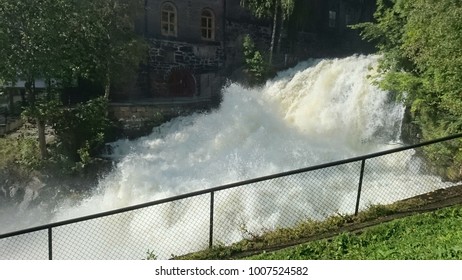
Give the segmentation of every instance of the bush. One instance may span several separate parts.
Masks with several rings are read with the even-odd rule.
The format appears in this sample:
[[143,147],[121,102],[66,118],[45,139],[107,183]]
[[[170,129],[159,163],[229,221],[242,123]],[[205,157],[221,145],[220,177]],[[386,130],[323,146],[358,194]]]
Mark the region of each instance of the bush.
[[104,97],[99,97],[71,108],[62,108],[53,115],[51,121],[57,137],[56,149],[61,153],[67,156],[70,160],[84,164],[90,163],[92,157],[98,153],[104,144],[107,132],[111,126],[111,124],[107,116],[107,101]]
[[32,170],[38,168],[41,164],[39,151],[38,146],[38,142],[34,139],[26,137],[20,137],[16,139],[8,138],[0,139],[0,169],[10,168],[16,166],[26,170]]
[[243,42],[243,50],[245,61],[245,65],[246,69],[250,76],[250,84],[255,85],[261,84],[265,81],[268,71],[268,67],[265,63],[261,54],[257,49],[253,41],[249,35],[245,35]]

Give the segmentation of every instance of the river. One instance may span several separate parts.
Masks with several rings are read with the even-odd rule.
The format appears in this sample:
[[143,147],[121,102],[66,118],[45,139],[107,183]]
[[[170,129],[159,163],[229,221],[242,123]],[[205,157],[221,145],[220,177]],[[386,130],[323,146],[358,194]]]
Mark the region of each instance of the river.
[[[177,118],[157,128],[148,136],[133,140],[122,140],[112,143],[114,160],[118,163],[112,172],[100,180],[98,186],[87,196],[71,196],[59,201],[51,210],[46,202],[30,204],[46,186],[31,187],[21,203],[10,209],[0,212],[1,233],[42,223],[59,221],[164,198],[252,178],[353,157],[400,146],[401,124],[404,112],[403,105],[395,102],[390,94],[373,85],[370,78],[377,64],[378,56],[353,56],[342,59],[325,59],[309,60],[281,73],[261,87],[248,88],[236,83],[229,84],[223,90],[223,101],[217,110]],[[357,164],[316,174],[310,181],[310,187],[285,183],[271,184],[263,188],[230,191],[217,199],[217,213],[224,214],[215,238],[218,242],[229,244],[242,238],[242,226],[249,232],[292,225],[304,218],[321,219],[338,212],[351,212],[356,190]],[[103,242],[85,239],[87,228],[75,226],[66,234],[67,238],[81,242],[97,250],[110,252],[105,257],[79,254],[78,249],[64,243],[56,250],[57,258],[144,258],[147,250],[152,250],[162,259],[174,254],[181,254],[207,247],[208,217],[208,200],[200,198],[157,207],[155,217],[150,220],[137,212],[125,215],[123,219],[113,219],[109,221],[91,222],[92,226],[105,232],[107,228],[115,228],[123,234],[103,233]],[[420,188],[421,174],[417,171],[409,173],[406,166],[413,160],[413,151],[407,151],[398,158],[384,157],[374,162],[377,171],[370,172],[369,181],[370,188],[365,190],[363,207],[376,203],[385,203],[441,187],[441,181],[436,177],[431,187]],[[390,179],[387,174],[393,174],[399,184],[407,184],[409,188],[387,191],[387,196],[377,196],[375,191],[383,191]],[[36,258],[38,236],[23,241],[30,250],[31,258]],[[0,258],[15,258],[14,249],[0,242],[1,252],[10,252],[8,256],[2,254]],[[176,239],[187,240],[181,245],[176,244]],[[323,201],[321,194],[332,199]],[[302,202],[296,200],[306,196]]]

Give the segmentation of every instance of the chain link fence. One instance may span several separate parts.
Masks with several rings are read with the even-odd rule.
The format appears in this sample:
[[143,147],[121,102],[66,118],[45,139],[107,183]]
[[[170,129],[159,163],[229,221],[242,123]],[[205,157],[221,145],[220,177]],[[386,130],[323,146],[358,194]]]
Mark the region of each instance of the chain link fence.
[[258,234],[273,229],[293,226],[307,219],[322,220],[337,213],[348,214],[356,213],[372,205],[385,204],[443,188],[453,187],[457,183],[445,182],[433,172],[420,156],[427,147],[443,141],[454,141],[454,145],[460,142],[460,135],[450,137],[409,147],[405,147],[365,156],[254,179],[144,204],[81,218],[52,224],[7,234],[0,235],[0,259],[144,259],[150,254],[155,254],[158,259],[165,259],[204,249],[216,245],[226,245],[242,240],[245,234]]

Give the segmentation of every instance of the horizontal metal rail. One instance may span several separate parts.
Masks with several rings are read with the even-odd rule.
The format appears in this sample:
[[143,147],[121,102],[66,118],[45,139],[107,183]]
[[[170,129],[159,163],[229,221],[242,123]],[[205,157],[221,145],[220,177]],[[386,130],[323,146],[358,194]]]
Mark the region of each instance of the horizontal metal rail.
[[12,232],[0,235],[0,239],[21,235],[44,230],[48,230],[53,228],[103,217],[122,213],[152,206],[189,198],[206,194],[212,194],[219,191],[238,187],[268,180],[284,177],[291,175],[322,169],[356,162],[363,162],[368,159],[374,158],[407,150],[418,148],[459,138],[462,138],[462,133],[446,137],[420,143],[387,150],[370,154],[313,166],[275,174],[242,181],[202,190],[175,196],[150,202],[140,204],[108,211],[67,220],[48,224]]

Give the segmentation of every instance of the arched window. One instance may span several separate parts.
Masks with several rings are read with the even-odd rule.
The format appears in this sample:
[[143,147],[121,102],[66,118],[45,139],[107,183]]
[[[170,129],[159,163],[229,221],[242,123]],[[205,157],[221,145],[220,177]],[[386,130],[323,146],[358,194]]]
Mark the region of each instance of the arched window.
[[213,13],[210,9],[205,9],[202,11],[201,18],[201,35],[202,39],[207,40],[214,40],[215,38],[215,17]]
[[162,35],[169,36],[177,36],[177,10],[175,6],[173,4],[169,2],[165,2],[162,6],[161,11],[161,31]]

